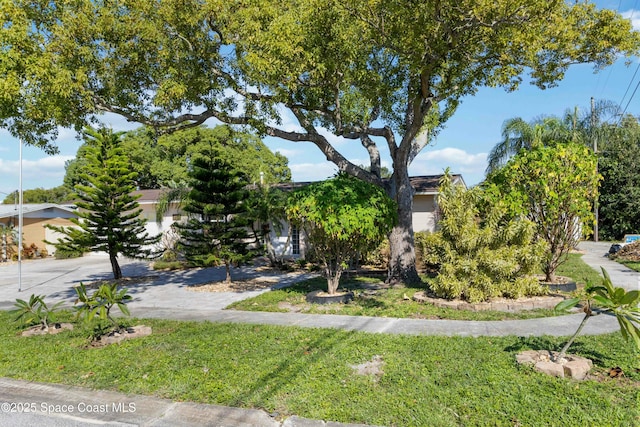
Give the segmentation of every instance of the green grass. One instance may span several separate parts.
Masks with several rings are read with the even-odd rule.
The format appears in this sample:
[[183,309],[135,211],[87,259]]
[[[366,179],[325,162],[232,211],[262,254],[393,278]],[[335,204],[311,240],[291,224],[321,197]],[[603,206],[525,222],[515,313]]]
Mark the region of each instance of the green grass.
[[[572,348],[573,352],[594,359],[594,370],[600,379],[580,382],[546,376],[515,363],[515,354],[524,349],[559,349],[564,340],[546,337],[538,338],[506,337],[492,338],[396,336],[324,329],[149,320],[133,322],[153,326],[153,335],[102,348],[87,348],[86,331],[78,330],[52,336],[22,338],[6,312],[0,312],[0,376],[33,381],[59,383],[162,397],[174,400],[263,409],[269,412],[349,423],[362,423],[393,426],[581,426],[585,425],[630,426],[640,424],[638,397],[640,386],[637,352],[617,334],[579,338]],[[378,354],[383,359],[382,374],[377,377],[356,375],[350,366],[368,361]],[[626,374],[622,379],[606,379],[606,369],[619,365]]]
[[570,253],[566,262],[559,266],[556,272],[557,275],[566,276],[571,278],[579,284],[585,285],[588,281],[594,284],[599,284],[602,280],[602,278],[598,271],[595,270],[582,261],[582,255],[577,253]]
[[[432,304],[417,302],[411,299],[414,293],[425,290],[427,286],[389,288],[376,290],[374,295],[366,295],[366,290],[362,287],[374,283],[381,284],[381,280],[363,277],[352,277],[341,280],[341,289],[354,291],[355,299],[347,304],[310,304],[305,301],[306,294],[314,290],[326,290],[326,280],[322,278],[315,278],[304,281],[287,288],[264,293],[252,298],[236,302],[228,306],[227,309],[251,311],[286,312],[291,311],[285,307],[294,306],[299,312],[313,314],[334,314],[383,317],[439,319],[474,320],[496,320],[536,318],[557,315],[553,310],[534,310],[515,313],[492,311],[471,311],[437,307]],[[424,278],[427,283],[432,279]]]
[[632,269],[632,270],[639,271],[640,273],[640,262],[636,261],[627,261],[615,260],[618,262]]
[[[306,303],[305,297],[308,292],[319,289],[326,290],[326,279],[317,278],[302,282],[291,287],[262,294],[258,296],[231,304],[228,309],[252,311],[287,312],[291,306],[304,313],[338,314],[385,317],[472,320],[501,320],[537,318],[558,315],[552,309],[526,311],[515,313],[492,311],[471,311],[437,307],[431,304],[415,302],[411,298],[414,293],[426,289],[431,279],[423,277],[424,285],[416,287],[396,288],[379,290],[373,295],[366,298],[360,297],[366,293],[362,288],[365,284],[378,283],[382,280],[360,277],[345,278],[340,284],[343,289],[354,290],[357,298],[348,304],[336,304],[320,305]],[[600,279],[598,273],[583,262],[580,254],[570,254],[568,260],[558,270],[557,274],[570,277],[581,284],[589,280],[598,283]]]

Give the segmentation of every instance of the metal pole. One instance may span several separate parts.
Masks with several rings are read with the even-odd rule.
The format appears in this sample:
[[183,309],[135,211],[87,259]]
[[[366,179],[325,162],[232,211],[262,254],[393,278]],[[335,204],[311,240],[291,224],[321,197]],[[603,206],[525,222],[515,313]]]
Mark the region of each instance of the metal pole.
[[[598,174],[598,159],[597,155],[598,151],[596,129],[595,130],[596,122],[596,117],[594,103],[594,99],[595,98],[591,97],[591,132],[593,147],[594,154],[596,157],[596,174]],[[596,188],[596,193],[594,199],[594,214],[595,218],[594,227],[594,242],[599,242],[599,229],[598,224],[599,220],[598,205],[599,192]]]
[[23,146],[21,138],[19,141],[19,210],[19,226],[18,230],[19,234],[18,239],[18,270],[19,292],[23,291],[22,290],[22,266],[23,226],[23,194],[22,171],[23,155],[22,150]]

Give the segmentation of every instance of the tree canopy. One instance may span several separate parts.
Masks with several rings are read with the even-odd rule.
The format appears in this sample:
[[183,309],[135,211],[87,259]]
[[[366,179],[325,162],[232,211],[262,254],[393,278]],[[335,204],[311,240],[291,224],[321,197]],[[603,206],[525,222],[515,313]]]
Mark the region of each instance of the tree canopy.
[[[390,235],[391,255],[389,279],[417,280],[411,218],[412,191],[408,177],[408,166],[452,114],[463,97],[476,93],[482,86],[499,86],[515,91],[527,72],[533,84],[543,88],[555,85],[573,63],[594,63],[597,69],[610,64],[620,56],[636,54],[640,45],[640,36],[631,30],[631,23],[612,10],[598,10],[593,3],[556,0],[430,0],[421,2],[376,0],[242,1],[200,0],[137,2],[113,2],[90,0],[67,2],[32,2],[13,0],[2,10],[5,25],[0,29],[0,125],[30,143],[52,148],[49,143],[58,126],[81,127],[99,112],[110,112],[167,131],[196,126],[213,117],[226,123],[252,126],[264,133],[292,141],[311,141],[341,170],[383,188],[397,202],[399,222]],[[320,132],[321,128],[353,141],[359,141],[370,159],[370,172],[352,163]],[[394,168],[390,181],[380,178],[380,142],[389,150]],[[283,111],[297,119],[297,127],[281,129]]]
[[[24,190],[23,193],[23,203],[60,203],[68,201],[72,198],[72,190],[64,186],[59,186],[49,189],[39,188]],[[18,204],[18,191],[10,193],[6,196],[2,203],[5,204]]]
[[603,178],[601,182],[599,194],[599,227],[600,237],[604,240],[621,240],[625,234],[635,234],[640,233],[640,170],[638,166],[640,162],[640,125],[637,119],[632,117],[625,117],[621,121],[619,126],[605,126],[598,144],[598,169]]
[[[211,128],[201,126],[196,128],[183,130],[167,135],[158,135],[152,128],[144,127],[123,134],[121,145],[128,158],[130,168],[137,173],[137,186],[144,189],[171,187],[175,183],[187,183],[189,164],[199,157],[205,156],[212,146],[216,147],[220,157],[245,173],[249,182],[256,183],[263,182],[267,184],[291,181],[291,172],[288,167],[288,159],[279,153],[273,153],[257,135],[247,132],[235,130],[228,126],[218,126]],[[78,167],[84,163],[85,148],[81,146],[75,159],[66,164],[65,184],[71,186],[79,181]]]

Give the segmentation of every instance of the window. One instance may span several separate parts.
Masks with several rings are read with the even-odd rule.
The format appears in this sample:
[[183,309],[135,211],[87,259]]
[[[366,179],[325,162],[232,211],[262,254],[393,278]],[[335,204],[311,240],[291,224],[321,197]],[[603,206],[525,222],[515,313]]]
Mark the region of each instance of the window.
[[181,214],[173,214],[172,217],[173,221],[180,221],[181,219]]
[[292,225],[291,232],[291,236],[292,254],[295,255],[300,255],[300,235],[298,227],[296,225]]

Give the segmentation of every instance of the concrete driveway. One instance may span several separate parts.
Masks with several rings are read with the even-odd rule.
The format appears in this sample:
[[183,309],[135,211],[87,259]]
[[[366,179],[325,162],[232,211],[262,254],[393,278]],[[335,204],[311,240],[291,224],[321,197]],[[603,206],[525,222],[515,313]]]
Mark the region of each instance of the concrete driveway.
[[[183,309],[220,310],[233,302],[257,295],[270,289],[241,292],[195,292],[187,289],[191,285],[223,280],[225,276],[224,267],[192,269],[181,271],[161,272],[152,270],[149,262],[119,258],[124,277],[148,277],[145,282],[126,286],[134,300],[129,305],[134,316],[136,307],[152,308],[157,307]],[[108,255],[92,253],[76,259],[58,260],[52,258],[36,260],[25,260],[22,264],[22,291],[19,291],[19,275],[17,263],[0,263],[0,309],[12,308],[16,298],[28,299],[31,294],[46,295],[46,303],[63,301],[65,306],[71,306],[75,301],[76,294],[73,288],[81,283],[113,278]],[[274,288],[285,287],[306,276],[299,273],[279,274],[257,271],[252,267],[242,267],[231,270],[233,279],[256,278],[279,278]]]
[[612,242],[600,242],[584,241],[579,243],[578,248],[583,254],[582,260],[601,274],[601,268],[605,269],[610,277],[614,286],[625,288],[627,290],[640,290],[640,273],[633,270],[608,258],[608,251]]

